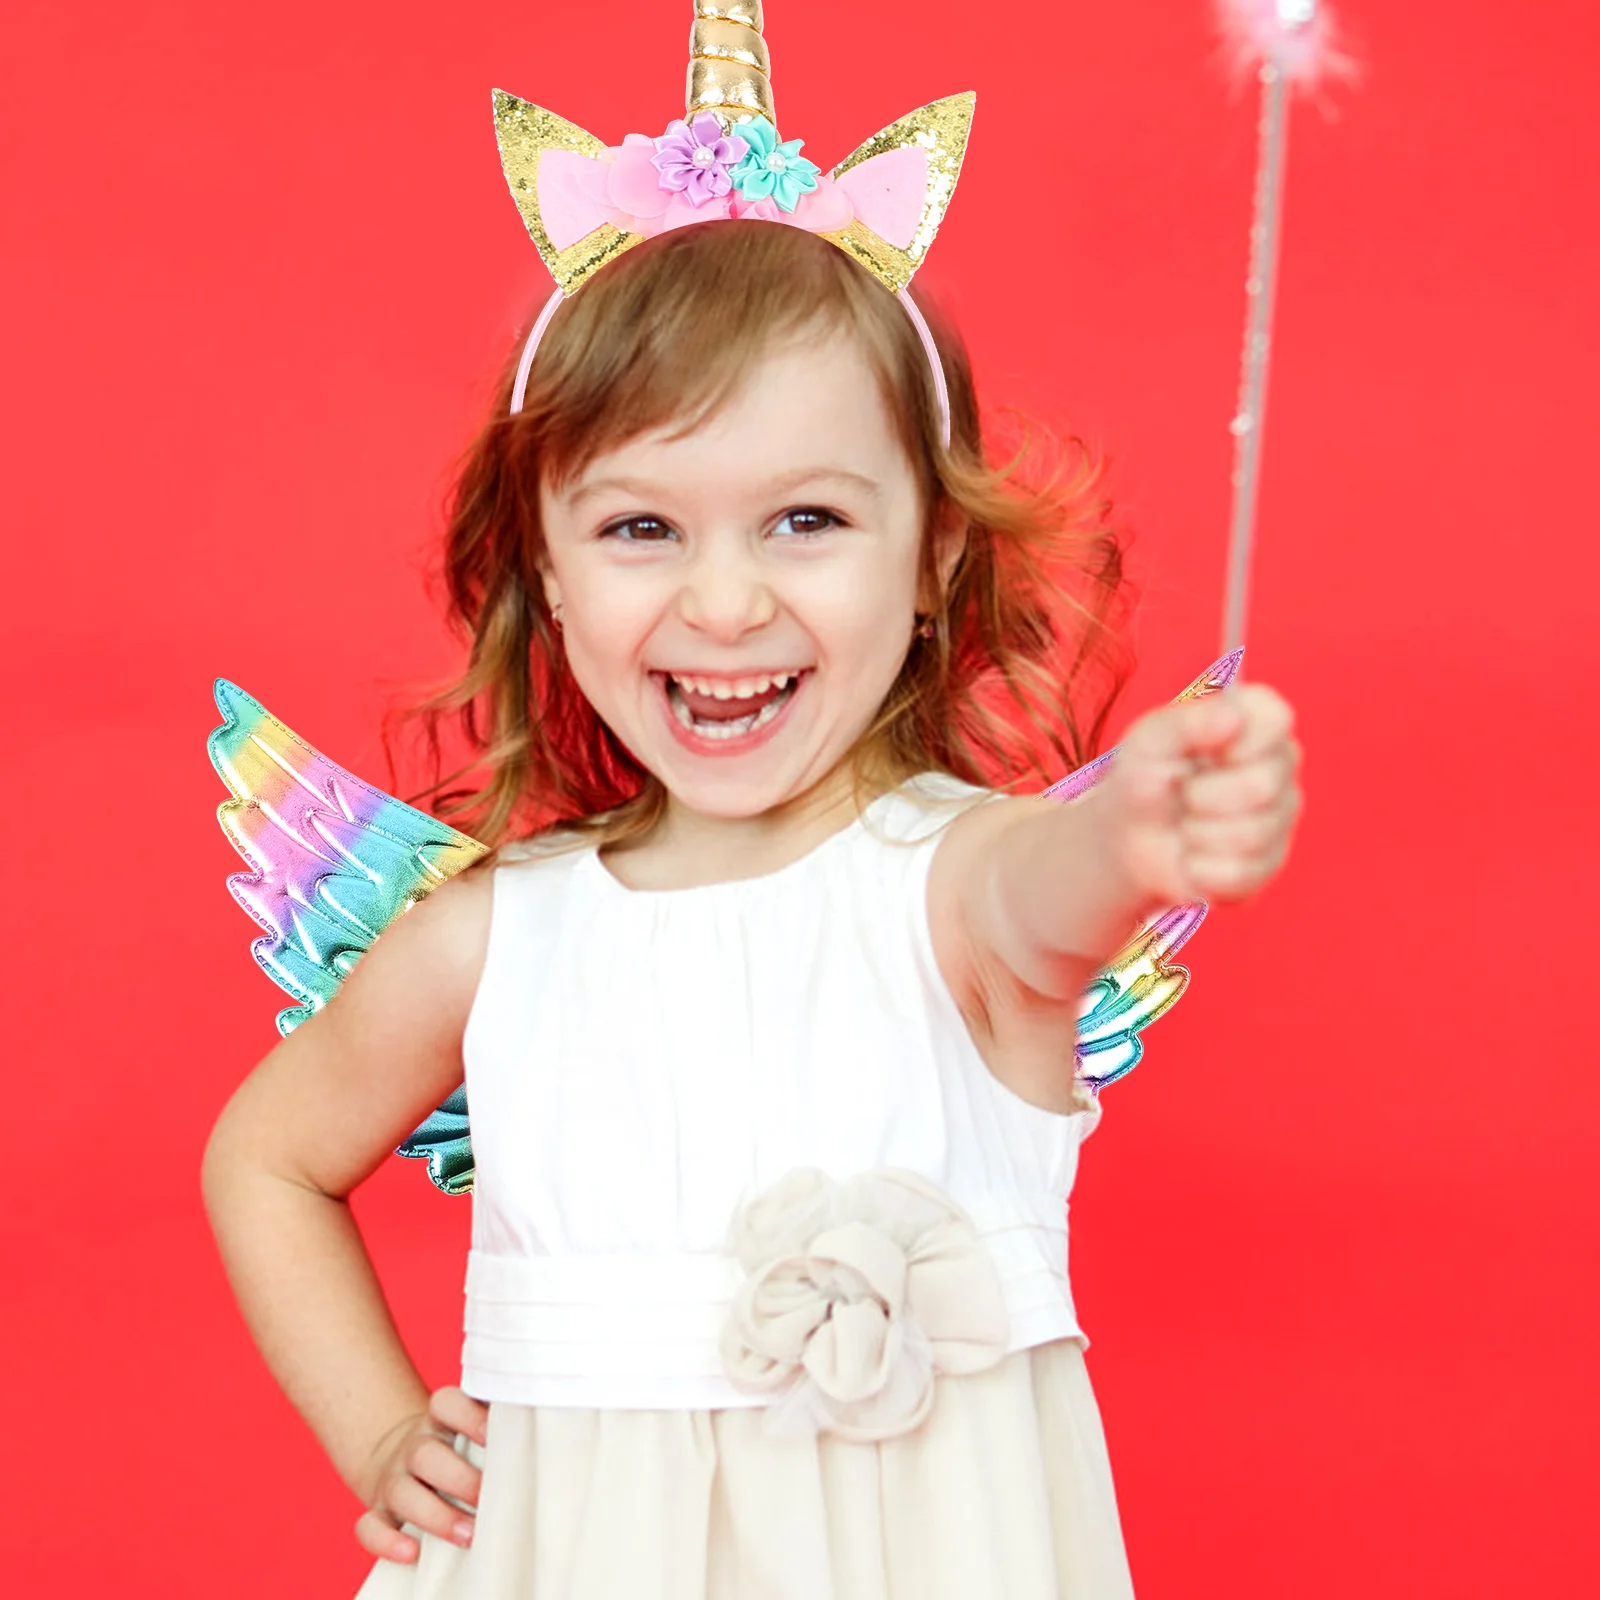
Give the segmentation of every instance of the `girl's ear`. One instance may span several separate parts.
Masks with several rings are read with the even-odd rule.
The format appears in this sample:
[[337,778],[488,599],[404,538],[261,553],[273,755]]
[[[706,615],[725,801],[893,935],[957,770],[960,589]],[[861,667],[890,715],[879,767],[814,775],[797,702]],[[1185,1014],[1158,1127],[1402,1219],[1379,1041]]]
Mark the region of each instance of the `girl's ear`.
[[970,523],[953,507],[949,507],[934,530],[934,560],[939,589],[936,599],[938,609],[942,610],[954,576],[965,554]]
[[924,576],[918,584],[917,610],[930,616],[941,614],[946,610],[951,584],[965,554],[969,523],[952,509],[943,517],[933,531],[932,574]]

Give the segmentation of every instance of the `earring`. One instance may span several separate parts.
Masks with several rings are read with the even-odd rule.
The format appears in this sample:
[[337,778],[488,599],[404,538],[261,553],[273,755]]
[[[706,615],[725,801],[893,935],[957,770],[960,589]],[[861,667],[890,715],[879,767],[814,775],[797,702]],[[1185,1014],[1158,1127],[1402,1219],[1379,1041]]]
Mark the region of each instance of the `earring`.
[[916,629],[917,636],[924,639],[933,638],[935,631],[935,624],[932,616],[925,616],[920,621]]
[[559,602],[551,608],[551,620],[555,631],[560,634],[563,630],[562,611],[562,606]]

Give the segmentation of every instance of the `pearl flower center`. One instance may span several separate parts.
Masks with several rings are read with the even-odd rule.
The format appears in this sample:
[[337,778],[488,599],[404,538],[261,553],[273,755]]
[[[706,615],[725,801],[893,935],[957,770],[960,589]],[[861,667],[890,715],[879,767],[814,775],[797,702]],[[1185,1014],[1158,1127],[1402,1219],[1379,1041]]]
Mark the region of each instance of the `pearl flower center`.
[[781,151],[775,151],[768,157],[767,164],[769,170],[775,172],[782,172],[786,170],[787,163],[786,158]]
[[712,167],[717,160],[714,151],[707,147],[699,146],[692,152],[691,161],[696,167],[704,169]]

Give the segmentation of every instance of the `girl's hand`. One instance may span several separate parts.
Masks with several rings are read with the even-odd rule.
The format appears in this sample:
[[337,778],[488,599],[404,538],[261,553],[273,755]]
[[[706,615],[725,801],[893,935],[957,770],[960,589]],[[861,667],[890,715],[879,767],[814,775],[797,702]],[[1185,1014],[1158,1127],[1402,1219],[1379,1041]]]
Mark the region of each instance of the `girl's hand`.
[[[364,1549],[375,1556],[400,1563],[415,1563],[421,1554],[418,1540],[400,1529],[404,1522],[463,1547],[470,1546],[482,1472],[454,1448],[455,1435],[462,1434],[484,1446],[489,1409],[452,1385],[432,1394],[428,1410],[397,1425],[375,1448],[369,1472],[373,1486],[368,1509],[356,1523],[356,1537]],[[464,1512],[445,1499],[446,1494],[472,1508],[472,1513]]]
[[1257,893],[1277,872],[1286,858],[1301,800],[1296,778],[1301,751],[1292,736],[1293,713],[1281,696],[1261,684],[1248,684],[1216,696],[1168,707],[1140,719],[1125,738],[1106,786],[1114,840],[1129,874],[1154,905],[1196,900],[1238,901]]

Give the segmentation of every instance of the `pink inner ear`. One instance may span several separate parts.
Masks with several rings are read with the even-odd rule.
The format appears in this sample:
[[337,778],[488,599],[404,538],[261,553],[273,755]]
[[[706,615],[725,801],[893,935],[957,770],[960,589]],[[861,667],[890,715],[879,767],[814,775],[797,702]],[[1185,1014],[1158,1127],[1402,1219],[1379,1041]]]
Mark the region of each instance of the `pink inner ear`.
[[892,246],[904,250],[912,244],[924,213],[928,179],[927,152],[913,143],[874,156],[835,178],[852,203],[858,219]]
[[604,163],[570,150],[546,149],[540,153],[536,182],[539,210],[547,236],[556,250],[565,250],[612,217],[604,199],[606,173]]

